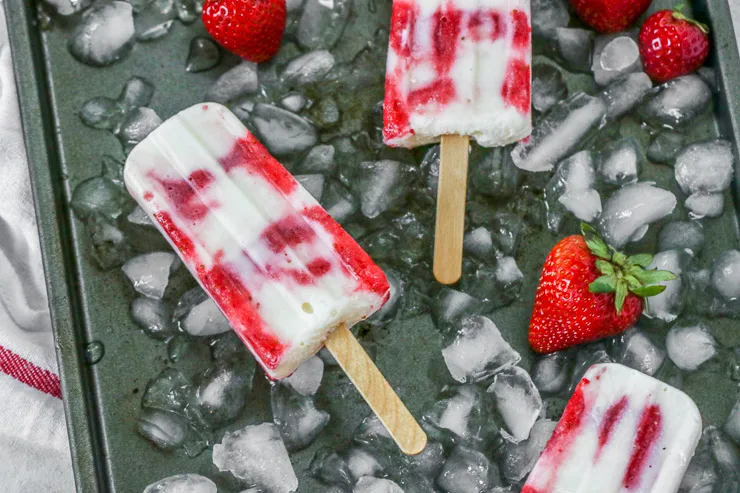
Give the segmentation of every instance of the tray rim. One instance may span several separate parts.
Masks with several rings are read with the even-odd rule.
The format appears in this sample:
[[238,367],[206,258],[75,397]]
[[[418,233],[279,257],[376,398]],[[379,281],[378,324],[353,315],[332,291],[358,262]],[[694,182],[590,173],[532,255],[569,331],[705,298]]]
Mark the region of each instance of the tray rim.
[[[53,93],[50,87],[41,30],[36,19],[36,0],[0,0],[4,5],[31,183],[51,317],[74,475],[77,491],[81,493],[111,492],[108,460],[101,440],[102,432],[92,396],[96,392],[84,359],[84,336],[86,321],[81,308],[83,295],[76,280],[77,264],[73,249],[61,238],[71,238],[72,216],[64,188],[59,186],[65,179],[62,173]],[[715,107],[721,134],[731,139],[735,156],[740,156],[740,87],[733,83],[740,80],[740,53],[728,0],[693,0],[692,5],[698,15],[711,21],[712,52],[720,88],[719,100]],[[740,161],[736,160],[734,190],[735,209],[740,212]]]

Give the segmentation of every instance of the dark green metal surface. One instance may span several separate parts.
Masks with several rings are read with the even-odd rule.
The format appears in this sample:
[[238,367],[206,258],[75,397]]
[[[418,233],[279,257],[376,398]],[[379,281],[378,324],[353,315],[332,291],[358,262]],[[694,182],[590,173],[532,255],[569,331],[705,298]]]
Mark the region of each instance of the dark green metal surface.
[[[99,173],[101,158],[107,153],[122,158],[119,142],[111,134],[85,127],[76,114],[86,100],[97,95],[116,97],[127,79],[134,74],[146,77],[157,87],[151,106],[164,119],[199,101],[214,79],[237,61],[229,58],[214,70],[198,74],[185,73],[184,64],[189,38],[204,32],[200,23],[186,27],[176,22],[170,35],[153,43],[139,43],[126,61],[102,70],[77,63],[65,48],[71,26],[57,25],[52,31],[41,31],[36,23],[36,5],[25,0],[5,0],[42,244],[76,479],[80,493],[106,492],[139,493],[148,484],[170,474],[194,472],[214,478],[223,491],[237,491],[213,468],[209,451],[194,459],[161,452],[136,434],[134,427],[145,383],[167,365],[165,345],[152,341],[135,329],[129,317],[129,304],[135,295],[119,271],[101,272],[91,265],[84,230],[67,205],[76,184]],[[417,417],[435,397],[441,385],[433,373],[442,367],[439,337],[425,317],[391,324],[378,348],[377,363]],[[722,91],[715,104],[717,119],[704,118],[690,129],[692,136],[722,135],[736,142],[740,121],[740,62],[728,6],[724,0],[701,0],[693,3],[696,16],[712,25],[714,40],[711,64],[719,71]],[[331,424],[312,447],[291,457],[303,492],[323,492],[326,488],[307,476],[307,467],[317,447],[341,444],[369,411],[339,372],[328,372],[318,404],[332,414]],[[526,331],[538,270],[555,238],[545,234],[538,240],[528,238],[520,265],[526,276],[524,301],[492,315],[507,339],[518,348],[526,346]],[[729,378],[709,383],[689,375],[684,388],[697,402],[707,423],[719,423],[729,412],[736,390]],[[717,253],[736,244],[736,216],[726,211],[722,218],[711,221],[706,231],[708,241],[699,263],[706,266]],[[371,20],[355,15],[346,29],[357,37],[334,50],[340,59],[356,52],[375,32],[374,18],[387,20],[390,14],[390,1],[379,2]],[[267,382],[257,377],[245,416],[228,429],[270,419]],[[729,320],[713,322],[714,335],[726,346],[740,345],[740,333]],[[105,357],[94,366],[84,363],[84,346],[95,339],[105,344]],[[189,374],[208,362],[206,356],[193,357]],[[533,356],[524,353],[522,366],[528,368]],[[673,2],[655,0],[654,6],[672,6]],[[366,0],[357,0],[356,9],[366,9]],[[661,167],[655,174],[673,173],[670,168]],[[572,88],[581,83],[581,79],[568,80]]]

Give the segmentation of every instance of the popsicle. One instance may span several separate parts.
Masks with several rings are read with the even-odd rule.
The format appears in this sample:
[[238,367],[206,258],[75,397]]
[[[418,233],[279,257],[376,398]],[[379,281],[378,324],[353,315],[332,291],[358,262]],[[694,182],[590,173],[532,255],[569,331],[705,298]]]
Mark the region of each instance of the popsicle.
[[525,484],[522,493],[574,493],[578,492],[621,493],[676,493],[701,436],[702,426],[700,414],[694,402],[684,393],[656,379],[619,364],[596,364],[588,370],[579,384],[552,436]]
[[439,282],[453,283],[460,277],[469,143],[470,136],[485,147],[503,146],[526,138],[531,132],[531,45],[530,0],[394,0],[387,62],[384,109],[384,141],[389,146],[409,148],[440,141],[442,146],[438,195],[434,267]]
[[422,450],[427,438],[348,329],[378,310],[388,299],[390,290],[385,274],[327,212],[259,142],[227,108],[212,102],[189,107],[160,126],[133,150],[126,161],[124,176],[127,188],[181,257],[183,262],[228,319],[232,327],[271,379],[286,378],[325,344],[358,387],[404,451],[414,454]]

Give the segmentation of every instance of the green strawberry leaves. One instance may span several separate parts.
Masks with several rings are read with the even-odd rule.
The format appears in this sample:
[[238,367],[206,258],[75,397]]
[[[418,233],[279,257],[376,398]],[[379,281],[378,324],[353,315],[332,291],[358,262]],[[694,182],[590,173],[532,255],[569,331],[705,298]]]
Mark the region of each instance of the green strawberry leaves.
[[703,32],[707,35],[709,32],[709,27],[705,24],[697,21],[688,17],[680,11],[686,6],[683,3],[674,8],[673,18],[679,20],[687,22],[696,26]]
[[615,293],[615,305],[617,313],[620,314],[629,293],[645,298],[658,295],[666,289],[665,285],[658,284],[676,279],[675,275],[669,271],[653,269],[646,270],[653,261],[653,256],[649,254],[639,254],[628,256],[610,246],[600,237],[595,229],[586,223],[581,223],[581,230],[590,252],[596,257],[595,266],[601,275],[589,285],[589,291],[593,293]]

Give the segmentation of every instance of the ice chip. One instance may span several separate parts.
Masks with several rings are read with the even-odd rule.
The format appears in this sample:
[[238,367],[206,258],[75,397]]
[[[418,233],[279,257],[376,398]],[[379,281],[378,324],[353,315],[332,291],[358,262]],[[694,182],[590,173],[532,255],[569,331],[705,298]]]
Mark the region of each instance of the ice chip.
[[69,51],[79,61],[90,65],[101,66],[112,64],[123,58],[129,51],[135,32],[132,5],[124,1],[100,2],[83,13],[82,18],[77,24],[68,44]]
[[645,227],[671,213],[677,204],[676,198],[671,192],[656,187],[648,182],[640,182],[633,184],[627,185],[616,191],[606,202],[598,222],[598,226],[606,242],[618,249],[627,243],[636,239],[647,231]]
[[608,120],[615,120],[631,111],[641,102],[653,86],[650,78],[643,72],[637,72],[624,75],[615,80],[598,95],[607,106],[606,116]]
[[710,141],[692,144],[682,150],[676,158],[675,167],[675,178],[682,190],[687,194],[693,194],[698,192],[715,193],[722,192],[728,188],[731,180],[734,168],[734,159],[730,142],[723,140]]
[[[514,164],[511,157],[511,146],[487,150],[479,162],[471,167],[470,176],[470,182],[477,191],[484,195],[497,199],[505,199],[514,196],[517,192],[520,179],[520,171]],[[429,189],[434,197],[436,197],[440,163],[439,146],[434,146],[425,157],[425,161],[430,157],[434,157],[433,164],[429,170]]]
[[705,239],[702,225],[697,221],[674,221],[666,224],[661,228],[658,238],[658,250],[663,251],[678,249],[689,249],[696,256],[700,253],[703,247]]
[[217,493],[217,487],[212,481],[205,477],[195,474],[179,474],[161,480],[146,487],[143,493]]
[[177,15],[174,0],[152,0],[147,3],[145,7],[139,11],[134,20],[136,34],[139,41],[149,41],[158,39],[168,34]]
[[376,456],[368,451],[365,447],[352,447],[347,453],[347,466],[352,478],[356,481],[363,477],[368,476],[378,477],[383,475],[383,467]]
[[69,16],[82,11],[88,7],[91,4],[91,0],[46,0],[46,3],[54,8],[59,15],[64,16]]
[[552,394],[556,394],[563,390],[569,379],[571,365],[568,356],[561,352],[558,352],[543,356],[536,361],[532,369],[532,379],[534,384],[541,393]]
[[283,156],[304,151],[312,147],[317,143],[318,137],[316,128],[307,120],[290,112],[272,105],[257,103],[251,115],[253,123],[262,142],[271,153],[277,156]]
[[214,427],[230,423],[237,418],[247,401],[252,385],[255,369],[254,359],[248,357],[240,358],[235,357],[215,361],[211,366],[192,380],[195,386],[194,399],[194,405],[201,415],[205,422]]
[[676,366],[685,371],[693,371],[707,361],[713,358],[717,352],[717,344],[712,334],[706,325],[700,323],[695,325],[675,325],[669,332],[666,338],[666,347],[670,358]]
[[453,323],[466,315],[476,314],[481,312],[481,302],[466,293],[448,288],[444,288],[437,296],[436,300],[432,305],[432,313],[435,323],[438,328],[443,328]]
[[528,438],[533,425],[539,416],[542,406],[542,399],[529,374],[524,370],[518,367],[511,367],[497,374],[487,392],[492,393],[496,407],[503,420],[504,426],[502,433],[507,440],[518,443]]
[[81,220],[86,220],[93,214],[102,216],[111,220],[115,220],[122,214],[127,201],[126,195],[111,181],[105,178],[99,176],[91,178],[80,183],[75,189],[72,196],[71,206],[77,217]]
[[152,442],[159,448],[164,450],[177,448],[183,444],[188,430],[188,425],[185,419],[181,416],[173,412],[158,409],[144,408],[141,411],[137,419],[137,431],[145,438]]
[[668,130],[664,130],[656,136],[647,149],[647,156],[650,161],[661,164],[673,165],[678,154],[684,148],[685,136],[681,133]]
[[280,101],[280,105],[284,108],[294,113],[298,113],[304,109],[309,103],[309,101],[303,94],[295,92],[291,92],[284,96]]
[[557,422],[550,420],[540,420],[535,423],[530,433],[530,437],[526,440],[517,444],[506,442],[503,447],[500,468],[502,476],[507,480],[511,482],[517,482],[522,480],[533,468],[537,460],[544,449],[556,426]]
[[479,227],[465,234],[463,242],[464,250],[482,260],[493,258],[494,248],[491,233],[486,227]]
[[164,340],[170,337],[176,333],[176,329],[172,323],[170,310],[165,303],[160,300],[144,297],[137,297],[131,304],[131,316],[134,322],[149,336],[155,339]]
[[412,176],[413,170],[408,166],[396,161],[388,160],[382,160],[375,162],[363,162],[360,166],[359,176],[356,185],[359,190],[362,214],[369,218],[373,219],[393,206],[408,193],[408,179]]
[[509,366],[515,365],[520,361],[521,357],[503,338],[495,324],[488,318],[481,316],[470,316],[461,320],[458,330],[453,339],[451,344],[441,351],[448,369],[455,380],[469,383],[478,382]]
[[106,97],[95,97],[85,102],[80,111],[79,115],[83,123],[92,128],[116,131],[121,124],[124,117],[124,109],[120,102]]
[[133,224],[141,226],[149,226],[154,227],[154,224],[151,219],[141,207],[137,206],[132,212],[127,215],[127,220]]
[[201,36],[196,36],[191,40],[187,57],[185,69],[187,72],[196,73],[206,71],[215,67],[221,61],[221,52],[217,44],[211,39]]
[[130,280],[135,290],[145,296],[156,299],[161,299],[169,282],[169,275],[181,264],[176,256],[170,252],[153,252],[140,255],[129,260],[123,265],[122,269],[124,273]]
[[491,466],[487,457],[480,452],[461,446],[457,446],[453,451],[450,457],[446,462],[442,471],[437,479],[437,483],[442,489],[448,493],[482,493],[486,492],[489,485],[489,470]]
[[536,172],[549,171],[558,161],[567,156],[587,137],[590,132],[603,125],[606,112],[606,104],[600,99],[579,92],[556,104],[539,122],[535,127],[531,137],[525,142],[521,142],[515,146],[511,154],[514,164],[523,170]]
[[554,39],[558,28],[563,28],[568,26],[570,19],[567,3],[563,0],[532,0],[531,7],[532,19],[531,19],[533,35],[549,40]]
[[258,90],[258,79],[257,64],[252,62],[243,61],[221,75],[210,88],[205,96],[205,100],[223,103],[232,100],[239,96],[253,93]]
[[724,432],[734,440],[736,444],[740,445],[740,394],[737,400],[730,413],[724,423],[723,428]]
[[369,476],[365,476],[359,480],[352,490],[352,493],[404,493],[402,488],[390,479],[381,478],[377,478]]
[[322,380],[324,371],[324,362],[319,356],[314,356],[299,366],[297,370],[290,376],[282,380],[282,383],[288,385],[298,392],[304,395],[311,396],[315,394],[318,390]]
[[689,211],[689,215],[691,219],[714,218],[718,217],[723,214],[725,202],[723,193],[710,193],[698,192],[689,196],[685,202],[685,206]]
[[316,408],[313,399],[309,396],[298,393],[291,387],[281,384],[275,384],[271,392],[271,405],[273,420],[278,428],[288,450],[295,451],[303,449],[312,443],[329,422],[329,414]]
[[318,201],[320,201],[323,194],[324,185],[326,180],[324,176],[320,174],[313,174],[309,175],[295,175],[296,180]]
[[617,361],[629,367],[651,376],[655,375],[662,365],[666,357],[666,353],[663,349],[656,345],[648,335],[638,330],[632,330],[624,334],[619,357]]
[[532,69],[532,81],[531,86],[532,96],[532,105],[534,109],[542,113],[546,112],[560,101],[565,99],[568,95],[568,89],[562,74],[555,66],[547,63],[536,63]]
[[642,71],[642,64],[636,38],[629,33],[599,35],[595,38],[592,62],[592,70],[596,83],[601,86],[607,86],[625,74]]
[[221,443],[214,445],[213,450],[213,463],[220,471],[229,472],[237,478],[250,485],[275,493],[289,493],[297,491],[298,481],[290,461],[288,454],[277,427],[270,422],[257,425],[250,425],[230,433],[225,434]]
[[596,183],[593,159],[590,151],[582,151],[575,154],[559,163],[555,173],[545,187],[545,195],[546,217],[548,229],[553,232],[558,232],[566,216],[568,210],[581,220],[591,222],[601,211],[601,198],[593,188]]
[[142,107],[135,109],[128,113],[122,123],[118,133],[118,138],[124,148],[125,153],[129,152],[152,132],[161,125],[162,121],[155,111],[149,108]]
[[281,74],[281,78],[286,85],[296,87],[300,87],[318,82],[335,66],[335,58],[328,50],[317,50],[300,56],[290,61]]
[[438,442],[430,441],[422,452],[415,456],[407,456],[407,461],[414,471],[424,476],[435,478],[442,468],[446,460],[446,456],[444,446]]
[[336,151],[334,145],[322,144],[311,149],[303,160],[299,165],[296,171],[307,174],[324,173],[332,174],[337,166],[334,159]]
[[740,251],[732,249],[721,253],[714,261],[712,266],[711,281],[712,286],[725,300],[734,300],[740,297]]
[[647,122],[657,127],[663,127],[671,129],[681,128],[691,123],[709,107],[712,96],[710,87],[697,75],[691,74],[671,80],[662,85],[655,88],[650,92],[645,103],[638,110],[641,117]]
[[598,169],[600,176],[604,183],[615,186],[621,186],[636,182],[640,171],[643,151],[638,141],[632,137],[621,139],[608,145],[605,149],[601,151]]
[[684,250],[670,250],[656,254],[648,269],[668,270],[678,277],[674,280],[657,283],[666,286],[665,291],[646,300],[646,305],[643,314],[650,318],[656,318],[665,321],[670,322],[676,319],[680,313],[682,308],[682,283],[681,274],[688,264],[692,256]]
[[301,16],[298,22],[296,37],[301,47],[308,50],[325,49],[330,49],[336,44],[344,31],[352,9],[352,0],[306,0]]
[[555,35],[558,54],[563,61],[566,68],[572,71],[590,73],[593,48],[595,34],[591,30],[576,28],[558,27],[555,31]]
[[451,437],[453,442],[469,444],[473,446],[482,446],[490,441],[498,430],[489,412],[487,396],[471,385],[446,389],[442,394],[441,398],[422,418],[424,423],[443,433],[444,437]]
[[341,485],[344,487],[351,487],[354,480],[351,477],[346,459],[343,454],[341,454],[336,451],[326,448],[320,448],[316,453],[308,468],[311,476],[327,484]]

